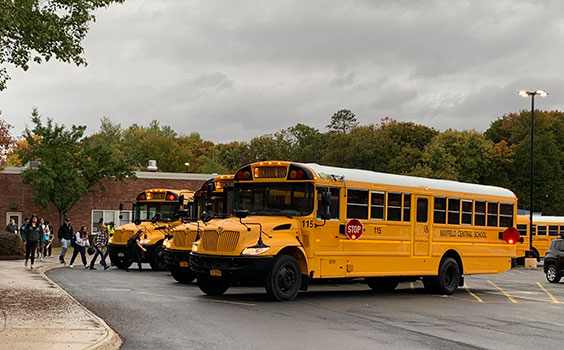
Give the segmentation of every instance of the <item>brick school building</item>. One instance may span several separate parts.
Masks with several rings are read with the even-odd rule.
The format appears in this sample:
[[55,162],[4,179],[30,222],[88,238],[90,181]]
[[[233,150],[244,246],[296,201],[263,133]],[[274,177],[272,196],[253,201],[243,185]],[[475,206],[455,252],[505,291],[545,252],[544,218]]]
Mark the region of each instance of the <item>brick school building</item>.
[[[82,226],[86,226],[89,233],[93,232],[93,226],[101,217],[106,222],[114,221],[116,226],[129,221],[131,213],[125,212],[122,220],[120,221],[119,205],[121,201],[135,201],[137,194],[147,189],[156,188],[197,190],[207,180],[216,175],[213,174],[168,173],[162,172],[136,172],[137,179],[128,180],[124,182],[108,179],[103,181],[106,191],[85,194],[81,199],[68,213],[75,231]],[[15,219],[19,228],[25,218],[29,217],[33,214],[46,219],[56,232],[60,225],[58,210],[51,204],[49,212],[34,203],[33,192],[30,186],[22,183],[21,176],[24,167],[8,167],[0,171],[0,231],[3,231],[11,218]],[[124,209],[131,210],[131,205],[124,205]]]

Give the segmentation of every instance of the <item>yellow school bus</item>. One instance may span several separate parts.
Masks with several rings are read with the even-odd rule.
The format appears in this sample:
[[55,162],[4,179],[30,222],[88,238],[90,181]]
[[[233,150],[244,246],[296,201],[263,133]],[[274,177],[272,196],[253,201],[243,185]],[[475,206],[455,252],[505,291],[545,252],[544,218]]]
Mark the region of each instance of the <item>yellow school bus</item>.
[[174,279],[181,283],[189,283],[193,281],[196,276],[189,266],[189,257],[193,243],[198,236],[198,232],[202,232],[208,223],[214,220],[228,217],[232,213],[233,175],[221,175],[213,178],[205,182],[199,190],[195,193],[190,215],[185,218],[183,223],[173,228],[165,238],[164,244],[165,250],[165,260],[168,269]]
[[564,234],[564,217],[558,216],[551,216],[533,215],[533,245],[532,249],[537,260],[544,257],[553,239],[558,238],[560,234]]
[[387,174],[361,170],[279,161],[251,163],[236,172],[234,186],[234,216],[210,223],[192,247],[190,266],[197,274],[197,282],[203,292],[210,295],[221,295],[234,283],[264,283],[267,294],[274,300],[292,300],[300,289],[306,291],[309,279],[338,278],[363,278],[373,290],[393,290],[400,282],[422,278],[426,289],[443,294],[452,294],[463,282],[463,275],[502,272],[511,268],[511,258],[515,256],[515,243],[520,237],[515,227],[517,199],[513,192],[503,188],[441,180]]
[[529,250],[530,240],[529,242],[530,222],[530,217],[527,215],[517,215],[517,225],[516,227],[519,232],[520,238],[516,245],[516,258],[518,263],[522,263],[525,256],[525,252]]
[[[174,227],[182,223],[180,212],[193,198],[193,191],[187,190],[159,189],[148,189],[138,194],[133,205],[133,222],[117,227],[108,244],[108,251],[112,264],[120,269],[127,269],[133,261],[129,259],[128,249],[126,245],[129,238],[140,229],[144,232],[141,242],[147,251],[142,262],[148,262],[153,270],[163,270],[167,268],[164,259],[164,248],[162,244],[167,233]],[[123,210],[122,203],[119,210]]]

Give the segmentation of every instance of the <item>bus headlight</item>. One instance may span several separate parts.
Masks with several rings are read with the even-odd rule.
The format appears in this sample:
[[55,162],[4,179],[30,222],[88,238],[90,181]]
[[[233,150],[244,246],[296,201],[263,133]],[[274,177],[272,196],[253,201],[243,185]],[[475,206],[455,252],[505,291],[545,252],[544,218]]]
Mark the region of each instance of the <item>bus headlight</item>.
[[196,244],[192,244],[192,246],[191,251],[193,252],[197,252],[198,250],[198,245]]
[[271,248],[267,246],[266,246],[264,247],[248,247],[243,250],[242,255],[258,255],[266,252]]

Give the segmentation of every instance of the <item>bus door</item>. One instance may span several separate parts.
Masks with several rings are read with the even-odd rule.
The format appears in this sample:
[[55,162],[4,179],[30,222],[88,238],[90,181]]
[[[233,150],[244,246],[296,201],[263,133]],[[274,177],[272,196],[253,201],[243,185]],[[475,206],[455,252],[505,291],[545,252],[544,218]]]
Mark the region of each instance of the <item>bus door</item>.
[[431,196],[423,196],[415,195],[415,219],[413,222],[412,249],[412,256],[430,256],[431,252],[431,209]]
[[319,239],[319,246],[324,248],[320,250],[327,251],[333,251],[340,250],[339,245],[340,240],[339,231],[340,225],[339,214],[340,208],[339,204],[340,200],[340,189],[336,187],[318,187],[317,190],[319,199],[321,197],[321,193],[329,188],[331,195],[331,204],[330,206],[331,218],[323,222],[318,208],[317,219],[315,225],[315,230],[310,231],[318,233],[316,239]]

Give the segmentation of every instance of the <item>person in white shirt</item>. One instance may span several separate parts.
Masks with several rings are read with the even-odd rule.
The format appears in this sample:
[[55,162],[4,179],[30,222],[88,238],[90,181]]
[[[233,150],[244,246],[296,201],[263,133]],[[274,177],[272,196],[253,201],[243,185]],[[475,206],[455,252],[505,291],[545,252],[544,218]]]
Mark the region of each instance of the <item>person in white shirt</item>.
[[73,263],[79,252],[81,255],[82,261],[85,268],[88,268],[87,264],[85,247],[91,246],[88,239],[88,234],[86,231],[86,226],[82,226],[79,231],[75,233],[76,240],[73,254],[71,259],[69,267],[74,267]]

